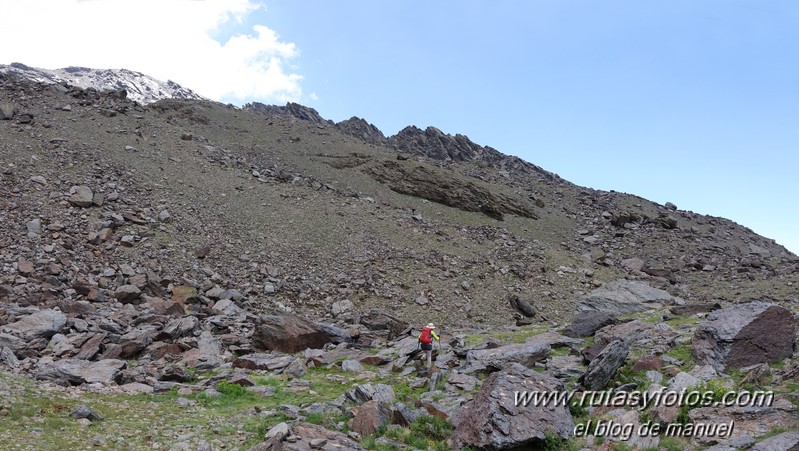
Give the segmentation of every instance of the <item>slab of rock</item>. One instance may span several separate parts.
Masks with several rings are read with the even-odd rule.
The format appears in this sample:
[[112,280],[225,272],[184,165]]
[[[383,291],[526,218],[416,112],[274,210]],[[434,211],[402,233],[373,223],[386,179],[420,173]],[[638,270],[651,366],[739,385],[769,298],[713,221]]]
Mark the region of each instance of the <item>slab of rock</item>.
[[799,432],[795,431],[790,431],[779,434],[754,445],[749,451],[771,451],[776,450],[799,451]]
[[491,374],[484,382],[480,390],[473,399],[462,406],[453,414],[452,419],[454,430],[452,437],[454,447],[469,447],[489,450],[507,450],[536,449],[542,447],[547,437],[552,436],[567,439],[571,437],[574,426],[573,419],[567,407],[554,402],[549,405],[517,404],[514,393],[523,391],[532,392],[561,392],[565,390],[565,386],[557,380],[516,363],[511,363],[502,371]]
[[336,317],[349,312],[354,308],[353,303],[349,300],[345,299],[340,301],[334,302],[331,306],[331,313]]
[[0,346],[0,364],[4,365],[11,369],[16,369],[19,367],[20,363],[13,351],[9,348]]
[[705,320],[698,324],[692,342],[694,356],[698,361],[710,364],[719,371],[723,371],[727,368],[740,368],[760,363],[772,363],[792,356],[795,349],[797,322],[792,312],[785,308],[774,304],[756,301],[715,311],[709,314]]
[[238,357],[233,363],[234,368],[243,368],[253,370],[260,370],[275,371],[282,370],[298,359],[295,357],[290,355],[254,353]]
[[534,341],[521,344],[512,344],[490,349],[472,350],[467,352],[465,367],[460,371],[465,373],[484,372],[488,373],[500,370],[510,363],[517,363],[527,367],[532,367],[536,363],[544,360],[549,354],[551,350],[551,346],[545,342],[536,342]]
[[620,279],[608,283],[592,291],[584,298],[577,300],[576,312],[591,311],[604,312],[611,315],[620,315],[639,312],[662,307],[666,305],[683,304],[683,300],[674,296],[663,290],[652,287],[645,282]]
[[111,359],[106,359],[95,362],[77,359],[63,359],[55,362],[48,358],[41,358],[32,372],[34,377],[41,380],[50,380],[59,385],[80,385],[86,383],[100,383],[108,385],[116,383],[119,379],[121,371],[127,367],[127,363],[123,360]]
[[592,337],[597,331],[606,326],[617,323],[616,317],[605,312],[589,311],[583,311],[575,314],[570,325],[566,326],[562,332],[566,336],[576,338]]
[[101,415],[89,407],[84,405],[79,405],[68,415],[72,418],[79,419],[87,419],[91,421],[99,421],[103,419]]
[[672,314],[679,315],[690,315],[700,313],[704,313],[714,311],[722,308],[719,303],[697,303],[695,304],[689,304],[674,306],[669,309]]
[[389,339],[393,339],[404,331],[410,328],[410,324],[389,312],[381,309],[372,309],[360,315],[360,324],[366,327],[370,330],[377,331],[387,331]]
[[392,424],[396,424],[404,427],[408,427],[422,416],[428,414],[424,409],[412,408],[403,403],[395,403],[392,414]]
[[385,184],[393,191],[418,197],[463,210],[473,212],[479,212],[498,220],[502,220],[505,214],[512,214],[528,218],[539,219],[534,210],[534,206],[525,202],[494,193],[469,181],[461,179],[435,169],[419,165],[412,166],[392,161],[386,161],[381,164],[367,167],[364,171],[378,181]]
[[17,111],[16,107],[14,104],[7,102],[2,102],[0,105],[0,120],[9,120],[13,118]]
[[66,324],[67,319],[65,315],[59,311],[48,309],[38,311],[23,317],[19,320],[0,329],[5,332],[15,335],[27,341],[31,341],[40,338],[50,338],[61,330]]
[[631,341],[623,340],[618,339],[612,342],[605,347],[590,363],[587,371],[577,381],[588,390],[600,390],[605,388],[616,372],[624,363],[630,350],[631,345]]
[[224,362],[224,358],[222,350],[222,345],[221,341],[212,335],[210,331],[204,331],[199,338],[197,344],[197,348],[186,351],[183,355],[182,363],[187,367],[201,369],[215,369]]
[[382,384],[376,384],[368,383],[359,386],[344,394],[346,400],[351,401],[357,404],[361,404],[372,400],[376,400],[388,404],[392,404],[396,399],[393,389],[390,385]]
[[0,348],[7,348],[13,351],[21,351],[27,347],[27,341],[14,335],[13,335],[0,331]]
[[252,341],[254,348],[262,350],[274,350],[291,354],[310,348],[322,348],[325,344],[337,341],[339,339],[331,336],[327,330],[317,324],[299,316],[291,314],[265,315],[261,316],[253,334]]
[[[728,438],[734,438],[748,435],[755,438],[760,437],[777,428],[792,429],[799,427],[799,419],[796,406],[788,400],[781,398],[774,398],[771,405],[742,407],[736,406],[726,407],[722,406],[702,407],[690,410],[688,414],[690,422],[695,424],[699,423],[720,425],[732,423],[734,427]],[[694,440],[701,444],[713,444],[718,438],[710,436],[695,436]],[[770,448],[776,450],[785,448]]]

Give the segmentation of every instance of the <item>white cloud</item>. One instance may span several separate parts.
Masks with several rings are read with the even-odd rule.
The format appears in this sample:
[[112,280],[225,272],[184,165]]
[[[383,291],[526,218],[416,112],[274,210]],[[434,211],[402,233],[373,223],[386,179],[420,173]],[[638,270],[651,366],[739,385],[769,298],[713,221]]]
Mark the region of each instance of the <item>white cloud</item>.
[[216,100],[224,98],[235,103],[256,99],[260,101],[300,101],[302,97],[302,76],[291,71],[288,63],[300,55],[294,43],[282,41],[274,31],[261,24],[235,34],[221,43],[213,38],[221,29],[240,28],[245,19],[265,9],[263,5],[251,0],[0,0],[0,43],[0,63],[20,62],[31,66],[52,69],[70,66],[84,66],[96,68],[125,68],[142,72],[162,80],[171,80]]

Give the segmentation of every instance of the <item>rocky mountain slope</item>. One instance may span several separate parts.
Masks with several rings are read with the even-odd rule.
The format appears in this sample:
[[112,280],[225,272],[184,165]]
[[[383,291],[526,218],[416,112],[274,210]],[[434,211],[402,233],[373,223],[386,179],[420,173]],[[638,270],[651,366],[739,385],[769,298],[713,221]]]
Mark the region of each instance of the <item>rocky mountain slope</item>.
[[[201,100],[170,99],[144,104],[129,99],[129,93],[34,82],[12,73],[0,77],[0,366],[47,382],[69,408],[89,391],[108,393],[172,393],[149,401],[160,407],[179,391],[191,418],[218,418],[216,443],[203,425],[175,434],[170,426],[155,430],[149,440],[178,449],[232,443],[256,444],[267,429],[286,420],[286,429],[269,438],[288,449],[296,435],[378,449],[375,423],[400,415],[399,423],[423,429],[423,439],[400,431],[392,436],[411,448],[464,446],[510,449],[566,439],[575,418],[605,414],[603,410],[560,412],[555,430],[535,429],[539,421],[515,410],[527,431],[522,437],[475,432],[502,429],[502,420],[486,425],[474,414],[497,406],[479,387],[508,387],[535,368],[549,375],[541,383],[555,389],[680,383],[743,382],[726,374],[728,355],[735,368],[779,362],[773,373],[783,392],[791,388],[794,343],[799,259],[772,241],[726,219],[706,216],[630,195],[582,188],[530,163],[436,129],[409,127],[390,138],[359,117],[335,124],[302,105],[233,107]],[[412,328],[432,320],[444,333],[432,382],[413,367],[418,354]],[[18,392],[12,383],[0,383],[9,400],[0,410],[24,423],[32,416],[49,422],[50,406],[29,414],[18,405],[35,392]],[[137,432],[116,433],[118,412],[105,422],[83,416],[90,424],[109,424],[95,445],[111,449],[136,440]],[[764,357],[749,349],[735,351],[736,338],[752,341],[751,331],[771,339],[757,349],[782,347]],[[284,396],[300,393],[288,411],[261,398],[270,385]],[[794,428],[795,406],[770,410],[775,427]],[[46,433],[25,438],[40,449],[58,448]],[[254,410],[219,412],[216,396]],[[140,398],[118,401],[104,398],[105,416]],[[731,336],[710,320],[714,314],[736,327]],[[227,426],[252,420],[238,438]],[[373,384],[384,384],[408,397],[399,399]],[[677,412],[650,412],[670,424]],[[70,429],[79,440],[93,441],[88,431]],[[764,440],[767,431],[747,430],[751,440]],[[327,428],[320,432],[304,421],[311,416]],[[790,321],[772,329],[763,326],[781,317]],[[423,419],[417,407],[443,421]],[[232,387],[254,384],[246,393]],[[329,425],[318,417],[342,419]],[[418,438],[428,445],[408,445]]]

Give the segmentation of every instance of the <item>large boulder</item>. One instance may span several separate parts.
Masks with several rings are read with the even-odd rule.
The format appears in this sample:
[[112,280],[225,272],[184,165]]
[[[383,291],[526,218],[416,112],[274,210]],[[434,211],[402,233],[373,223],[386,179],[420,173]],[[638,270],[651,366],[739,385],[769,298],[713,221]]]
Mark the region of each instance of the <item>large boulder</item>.
[[573,419],[566,405],[555,401],[545,404],[537,404],[517,402],[515,393],[553,393],[562,392],[566,389],[561,382],[549,376],[515,363],[511,363],[503,370],[490,375],[472,401],[466,403],[453,414],[452,419],[454,430],[452,438],[454,447],[468,447],[491,450],[509,450],[534,449],[538,446],[542,446],[548,437],[570,438],[574,427]]
[[121,371],[127,367],[127,363],[123,360],[113,359],[106,359],[94,362],[78,359],[63,359],[55,362],[48,358],[42,358],[37,364],[33,371],[35,378],[43,380],[50,380],[59,385],[80,385],[86,383],[100,383],[108,385],[118,382],[121,375]]
[[531,341],[521,344],[514,344],[502,346],[496,348],[475,350],[467,351],[465,366],[462,372],[466,373],[481,372],[488,373],[500,370],[510,363],[517,363],[527,367],[531,367],[543,360],[548,356],[551,350],[550,344],[544,341]]
[[51,337],[60,331],[66,324],[67,319],[65,315],[59,311],[47,309],[35,312],[30,315],[22,317],[19,321],[3,327],[2,331],[10,333],[17,336],[26,341],[31,341],[40,338],[47,338]]
[[392,418],[392,411],[389,404],[374,400],[370,400],[358,406],[353,407],[351,410],[353,416],[348,425],[350,429],[362,435],[373,435],[381,426],[390,422]]
[[238,357],[232,364],[234,368],[243,368],[251,370],[257,370],[276,371],[287,367],[292,363],[298,359],[295,356],[280,354],[253,353]]
[[340,337],[333,336],[326,328],[299,316],[291,314],[282,314],[278,315],[265,315],[261,316],[253,334],[252,341],[254,348],[262,350],[274,350],[291,354],[310,348],[319,349],[328,343],[340,341]]
[[209,331],[203,331],[197,342],[197,347],[189,350],[184,353],[182,357],[182,363],[189,368],[206,369],[204,370],[214,369],[220,366],[225,360],[222,342]]
[[566,326],[562,332],[564,336],[579,338],[591,337],[599,330],[606,326],[614,324],[617,322],[615,317],[605,312],[589,311],[583,311],[575,314],[570,325]]
[[685,303],[682,299],[675,297],[663,290],[652,287],[645,282],[621,279],[608,283],[592,291],[585,297],[578,300],[576,308],[577,312],[589,311],[602,312],[612,315],[621,315],[639,312],[668,305],[680,304]]
[[393,339],[398,336],[411,327],[408,323],[391,313],[381,309],[372,309],[368,311],[360,314],[359,322],[368,329],[374,331],[387,331],[388,335],[388,339]]
[[698,324],[693,339],[693,354],[699,361],[712,365],[717,371],[723,371],[727,368],[740,368],[760,363],[772,363],[792,356],[795,348],[797,322],[792,312],[783,307],[765,302],[756,301],[715,311],[709,314],[705,320]]

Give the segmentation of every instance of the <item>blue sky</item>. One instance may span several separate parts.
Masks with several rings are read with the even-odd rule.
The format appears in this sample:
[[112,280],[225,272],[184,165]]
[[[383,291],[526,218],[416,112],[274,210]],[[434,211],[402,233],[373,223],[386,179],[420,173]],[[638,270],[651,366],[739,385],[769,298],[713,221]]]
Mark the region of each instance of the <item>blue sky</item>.
[[[338,121],[359,115],[391,136],[407,125],[434,126],[447,133],[468,135],[473,141],[522,158],[580,185],[635,194],[659,203],[672,202],[682,209],[729,218],[799,253],[798,216],[794,195],[799,192],[797,153],[799,134],[799,4],[787,1],[654,0],[650,1],[475,1],[171,0],[40,0],[33,2],[1,0],[0,39],[15,46],[0,46],[0,63],[20,62],[37,67],[54,68],[75,65],[103,68],[125,67],[177,82],[211,98],[240,105],[250,101],[281,104],[292,100],[316,108],[322,116]],[[120,32],[117,25],[121,10],[129,23],[148,23],[136,32]],[[31,22],[37,22],[37,39],[25,39]]]

